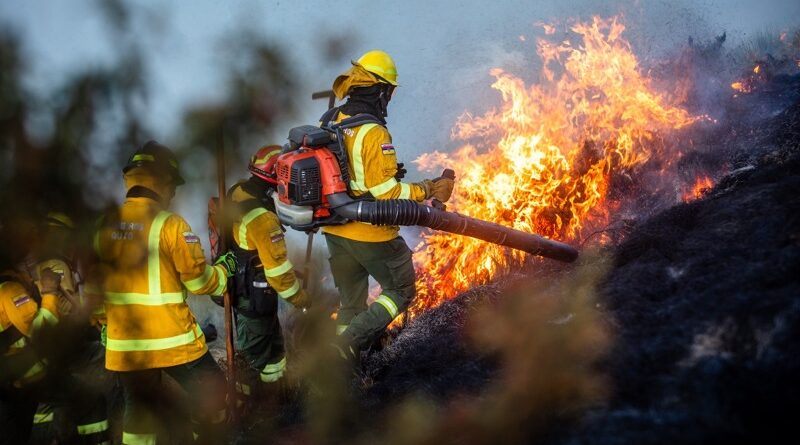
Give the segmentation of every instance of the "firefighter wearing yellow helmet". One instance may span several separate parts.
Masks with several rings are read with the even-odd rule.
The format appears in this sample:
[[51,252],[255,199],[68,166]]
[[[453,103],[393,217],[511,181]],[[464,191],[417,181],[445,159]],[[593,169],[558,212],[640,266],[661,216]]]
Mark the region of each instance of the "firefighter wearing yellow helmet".
[[95,236],[95,249],[102,268],[101,279],[107,323],[106,368],[117,372],[123,388],[125,407],[122,444],[156,443],[157,420],[160,416],[158,390],[164,370],[186,390],[191,403],[193,432],[200,443],[224,443],[222,429],[225,418],[225,378],[209,353],[203,333],[186,301],[188,291],[194,294],[222,295],[226,288],[227,278],[235,273],[235,260],[226,255],[215,266],[207,265],[199,238],[182,217],[167,210],[177,186],[185,183],[179,172],[177,159],[169,148],[151,140],[132,154],[123,170],[127,192],[125,202],[115,211],[105,215]]
[[47,213],[39,229],[42,237],[33,254],[26,262],[26,268],[32,279],[40,286],[39,280],[43,271],[49,269],[61,276],[61,292],[58,302],[60,314],[64,317],[80,317],[78,309],[82,302],[79,289],[81,279],[73,249],[76,236],[74,223],[71,217],[64,213],[55,211]]
[[233,242],[229,243],[239,265],[230,290],[234,300],[237,334],[237,350],[241,352],[251,371],[239,377],[236,387],[241,399],[246,400],[251,396],[263,399],[280,394],[279,390],[286,367],[284,341],[278,316],[278,300],[282,299],[299,308],[308,307],[308,297],[295,273],[293,266],[288,258],[283,229],[275,212],[274,202],[271,196],[277,185],[275,165],[282,148],[276,145],[268,145],[260,148],[251,158],[248,167],[251,177],[234,185],[229,192],[233,210],[230,233]]
[[[90,325],[88,311],[90,307],[82,293],[82,271],[75,251],[77,235],[76,225],[68,214],[58,211],[50,211],[37,228],[41,238],[36,244],[33,254],[26,260],[26,270],[35,283],[40,293],[45,293],[44,276],[54,272],[60,280],[60,288],[57,296],[59,319],[73,329],[79,330],[80,334],[63,337],[71,339],[59,347],[62,358],[60,368],[62,374],[104,376],[106,372],[103,368],[105,349],[101,342],[100,324]],[[52,429],[62,430],[69,426],[68,422],[53,422],[54,418],[70,419],[70,412],[74,407],[57,403],[52,405],[41,402],[34,417],[35,435],[40,435]],[[107,423],[89,428],[78,423],[78,430],[88,435],[96,435],[101,429],[106,436]],[[108,391],[112,390],[110,379],[104,378],[93,381],[93,387],[99,390]],[[96,410],[105,417],[105,404],[101,401]],[[56,436],[63,436],[62,432],[57,432]]]
[[7,227],[0,236],[0,244],[6,246],[0,257],[0,360],[0,444],[28,443],[38,403],[58,403],[68,410],[75,424],[69,428],[59,425],[57,437],[59,443],[80,443],[93,444],[108,443],[109,437],[104,398],[90,389],[83,383],[61,368],[63,358],[61,349],[67,345],[60,343],[62,333],[58,301],[63,291],[61,275],[50,269],[42,269],[36,286],[27,273],[11,266],[21,264],[24,255],[11,246],[23,244],[16,233],[12,234]]
[[[330,253],[331,270],[340,295],[340,305],[337,317],[338,331],[341,341],[338,345],[344,354],[357,359],[360,351],[369,347],[379,338],[391,321],[406,309],[415,295],[415,273],[412,262],[412,253],[399,233],[398,226],[375,226],[358,222],[351,222],[338,226],[328,226],[323,228]],[[453,187],[453,179],[438,178],[417,183],[401,183],[404,171],[399,169],[395,147],[386,125],[387,107],[397,85],[397,70],[393,59],[383,51],[373,50],[364,54],[344,73],[336,78],[333,84],[333,91],[339,99],[348,98],[345,103],[328,111],[321,119],[322,123],[339,122],[349,117],[361,114],[371,115],[375,122],[344,130],[344,145],[347,150],[351,180],[350,191],[357,196],[371,196],[377,199],[409,199],[420,202],[434,198],[443,202],[449,200]],[[373,303],[368,305],[368,279],[371,275],[381,287],[381,293]]]

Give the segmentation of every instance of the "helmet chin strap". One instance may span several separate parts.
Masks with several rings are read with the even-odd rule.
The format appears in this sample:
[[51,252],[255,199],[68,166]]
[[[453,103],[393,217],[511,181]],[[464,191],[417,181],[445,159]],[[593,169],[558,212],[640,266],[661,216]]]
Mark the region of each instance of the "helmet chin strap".
[[254,175],[252,175],[246,182],[242,184],[242,189],[249,194],[253,196],[258,200],[263,201],[267,199],[271,199],[270,194],[274,186],[268,182]]

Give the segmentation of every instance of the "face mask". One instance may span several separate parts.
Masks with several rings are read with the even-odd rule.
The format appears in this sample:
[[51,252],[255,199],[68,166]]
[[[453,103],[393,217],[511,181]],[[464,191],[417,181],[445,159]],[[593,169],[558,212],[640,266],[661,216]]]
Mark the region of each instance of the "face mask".
[[388,117],[388,104],[392,97],[395,87],[389,84],[381,84],[381,91],[379,95],[379,101],[383,117]]

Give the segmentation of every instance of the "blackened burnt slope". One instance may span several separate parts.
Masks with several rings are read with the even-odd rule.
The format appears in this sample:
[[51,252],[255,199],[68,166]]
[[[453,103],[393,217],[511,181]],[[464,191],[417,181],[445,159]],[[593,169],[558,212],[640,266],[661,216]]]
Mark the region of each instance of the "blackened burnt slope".
[[707,198],[670,209],[640,225],[616,251],[616,263],[604,285],[605,305],[618,326],[616,346],[609,363],[615,389],[609,408],[590,414],[578,436],[582,443],[663,443],[764,442],[793,435],[800,406],[800,190],[800,134],[798,104],[778,115],[769,125],[775,129],[775,150],[761,156],[755,165],[724,179]]
[[477,392],[490,380],[495,370],[491,359],[480,355],[466,344],[464,337],[464,327],[469,310],[478,302],[496,298],[500,292],[500,285],[484,285],[468,291],[432,310],[424,313],[410,323],[399,335],[388,348],[369,356],[364,363],[365,374],[370,383],[362,392],[362,402],[365,407],[374,407],[401,400],[405,396],[417,392],[441,400],[462,393]]

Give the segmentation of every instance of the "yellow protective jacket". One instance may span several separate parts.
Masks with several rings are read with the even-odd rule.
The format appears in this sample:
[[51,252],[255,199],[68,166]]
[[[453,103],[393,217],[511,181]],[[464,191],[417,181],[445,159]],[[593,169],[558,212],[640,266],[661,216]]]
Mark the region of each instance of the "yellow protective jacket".
[[[300,293],[304,292],[294,272],[292,264],[287,257],[287,249],[284,238],[283,230],[276,214],[262,207],[257,207],[234,221],[232,226],[234,242],[241,248],[245,250],[257,250],[259,258],[263,266],[267,281],[282,299],[305,300]],[[236,186],[231,193],[231,200],[239,203],[256,198],[245,191],[240,186]]]
[[[376,123],[370,123],[344,130],[344,144],[348,154],[351,180],[350,187],[355,195],[362,195],[368,192],[377,199],[409,199],[420,202],[425,200],[425,190],[418,185],[399,182],[395,178],[397,171],[397,158],[390,133],[385,127]],[[358,241],[373,242],[387,241],[396,238],[399,233],[399,226],[379,226],[358,222],[351,222],[338,226],[325,226],[323,232]],[[336,122],[351,117],[340,112]]]
[[[54,325],[58,323],[58,295],[47,293],[41,295],[41,307],[37,304],[30,292],[21,284],[23,279],[13,272],[6,272],[0,280],[0,335],[12,335],[11,331],[15,329],[20,334],[18,339],[5,351],[3,359],[23,352],[28,346],[29,341],[45,324]],[[45,374],[45,361],[36,361],[21,377],[13,382],[14,386],[19,387],[41,379]]]
[[106,216],[95,238],[95,249],[105,269],[101,275],[107,323],[106,368],[115,371],[129,371],[176,366],[198,359],[208,350],[204,337],[186,301],[186,289],[196,294],[221,295],[225,290],[227,282],[224,266],[208,266],[198,237],[181,216],[166,211],[156,201],[146,197],[128,197],[116,214]]

